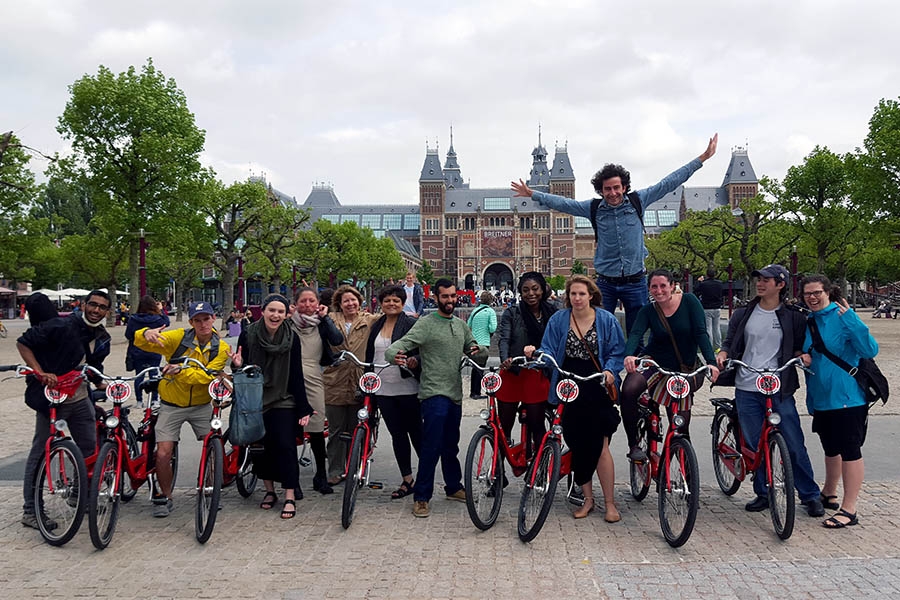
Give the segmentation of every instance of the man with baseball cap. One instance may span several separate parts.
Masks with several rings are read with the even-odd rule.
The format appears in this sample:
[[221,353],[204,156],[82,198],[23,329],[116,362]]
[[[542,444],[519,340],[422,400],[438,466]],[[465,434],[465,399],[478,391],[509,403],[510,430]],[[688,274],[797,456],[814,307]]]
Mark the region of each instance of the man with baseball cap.
[[[777,368],[802,353],[807,321],[800,312],[784,304],[790,274],[786,268],[778,264],[771,264],[752,272],[751,276],[756,278],[757,295],[746,307],[737,309],[730,320],[726,337],[717,356],[718,365],[722,369],[727,358],[735,358],[757,369]],[[773,399],[773,408],[782,418],[780,430],[786,440],[793,469],[795,487],[810,516],[817,517],[824,515],[820,489],[815,480],[793,394],[799,387],[799,378],[795,368],[781,372],[781,389]],[[757,375],[743,367],[721,372],[716,385],[734,385],[738,417],[744,437],[751,448],[757,448],[766,408],[766,397],[757,390],[755,383]],[[746,505],[746,510],[752,512],[763,511],[769,507],[765,468],[763,464],[755,476],[753,486],[757,497]]]
[[[157,441],[156,460],[158,481],[163,497],[154,500],[154,517],[167,517],[173,508],[172,496],[173,474],[171,462],[175,446],[179,442],[181,426],[187,421],[199,440],[209,431],[209,422],[212,415],[211,401],[207,388],[213,378],[199,369],[183,368],[175,364],[167,364],[162,371],[168,376],[159,383],[161,404],[157,423],[155,429]],[[224,368],[228,357],[229,345],[222,341],[214,327],[215,314],[211,304],[206,302],[195,302],[190,304],[188,313],[190,328],[165,331],[165,326],[153,329],[145,328],[135,332],[134,343],[139,349],[164,355],[169,363],[175,363],[183,357],[194,358],[211,370],[219,371]]]

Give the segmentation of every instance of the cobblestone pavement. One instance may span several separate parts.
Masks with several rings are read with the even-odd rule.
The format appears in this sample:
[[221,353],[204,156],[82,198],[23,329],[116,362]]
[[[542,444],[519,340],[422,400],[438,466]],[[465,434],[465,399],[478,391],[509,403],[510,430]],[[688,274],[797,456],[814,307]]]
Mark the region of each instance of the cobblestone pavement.
[[[384,477],[384,490],[362,489],[351,529],[344,531],[340,525],[341,486],[330,497],[311,492],[311,468],[301,469],[306,495],[294,520],[281,521],[278,512],[258,509],[261,491],[245,501],[233,487],[225,490],[215,531],[206,546],[194,539],[192,489],[182,486],[175,492],[176,511],[167,519],[153,519],[144,493],[123,507],[115,539],[106,551],[93,550],[86,526],[62,549],[46,545],[36,531],[21,526],[21,483],[13,481],[0,482],[0,597],[193,598],[517,598],[526,597],[655,598],[835,598],[900,598],[900,482],[896,473],[865,481],[859,507],[860,525],[830,532],[799,509],[794,534],[786,543],[775,538],[768,513],[747,513],[742,509],[750,494],[748,481],[734,497],[723,496],[712,478],[704,475],[699,516],[692,538],[681,549],[671,549],[660,536],[654,492],[640,504],[631,499],[625,481],[624,462],[618,459],[616,500],[623,517],[619,524],[605,523],[600,510],[577,522],[560,492],[542,532],[531,544],[521,544],[515,532],[520,483],[514,480],[504,495],[501,515],[493,529],[481,533],[471,524],[464,504],[445,500],[437,486],[430,519],[414,519],[409,498],[391,501],[389,492],[398,484],[384,428],[376,456],[376,476]],[[0,458],[10,458],[26,450],[34,418],[22,407],[20,381],[0,385]],[[900,321],[870,320],[864,316],[883,348],[878,360],[897,391],[900,362]],[[16,362],[14,337],[0,341],[0,363]],[[108,370],[117,372],[125,344],[116,344]],[[896,414],[900,401],[894,400],[876,414]],[[697,450],[702,462],[709,460],[705,435]],[[195,467],[186,465],[179,483],[187,486]],[[481,403],[466,402],[466,415],[475,414]],[[811,449],[819,444],[804,421]],[[897,418],[889,418],[891,439],[895,439]],[[814,458],[814,467],[821,473],[821,460]],[[464,431],[462,455],[468,439]]]

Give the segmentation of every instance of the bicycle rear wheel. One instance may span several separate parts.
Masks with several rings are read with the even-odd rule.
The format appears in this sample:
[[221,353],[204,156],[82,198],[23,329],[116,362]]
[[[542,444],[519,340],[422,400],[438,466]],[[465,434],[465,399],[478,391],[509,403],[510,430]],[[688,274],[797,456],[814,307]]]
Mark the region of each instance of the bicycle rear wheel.
[[775,531],[780,539],[785,540],[791,536],[793,530],[795,517],[795,498],[793,472],[788,447],[782,433],[774,430],[769,436],[767,449],[769,464],[771,468],[771,481],[768,481],[768,494],[771,517]]
[[223,454],[222,439],[213,437],[210,441],[206,450],[206,455],[203,465],[203,475],[202,480],[198,480],[198,487],[196,496],[195,529],[197,540],[201,543],[205,543],[211,535],[214,527],[218,511],[223,479]]
[[51,442],[49,459],[42,454],[36,476],[34,489],[35,511],[40,533],[49,544],[56,546],[65,545],[75,534],[81,525],[88,502],[88,492],[87,469],[81,452],[72,439],[61,439]]
[[486,530],[493,526],[499,514],[503,492],[502,480],[504,467],[503,458],[497,452],[495,437],[491,429],[479,428],[473,436],[469,444],[466,457],[465,472],[466,506],[471,520],[478,529]]
[[[136,432],[130,422],[125,418],[122,423],[123,432],[125,436],[129,458],[133,460],[139,456],[141,451]],[[122,502],[128,503],[135,497],[137,490],[133,488],[131,480],[127,472],[127,469],[123,468],[121,473],[123,482],[120,488],[120,497]]]
[[96,548],[101,550],[107,547],[111,541],[115,531],[120,505],[120,490],[124,487],[125,469],[122,468],[122,477],[117,479],[116,474],[122,461],[117,442],[113,441],[107,441],[102,445],[95,464],[90,486],[90,497],[88,511],[88,519],[90,535],[93,544]]
[[258,482],[258,477],[253,471],[253,465],[251,456],[248,447],[244,446],[240,446],[237,462],[237,467],[236,484],[238,491],[242,497],[248,498],[253,494]]
[[671,443],[667,460],[664,452],[659,479],[659,492],[658,509],[661,528],[666,541],[673,547],[680,547],[689,539],[694,526],[699,506],[699,470],[696,455],[691,443],[685,438],[674,438]]
[[341,516],[342,528],[347,529],[351,525],[359,490],[365,481],[365,464],[363,453],[367,432],[365,427],[359,427],[355,432],[351,448],[346,480],[344,485]]
[[742,482],[731,469],[740,469],[742,464],[741,454],[736,433],[736,423],[726,411],[719,409],[715,414],[711,427],[712,437],[712,456],[716,480],[723,493],[730,496],[734,494],[740,487]]
[[642,501],[646,496],[650,487],[651,475],[651,466],[649,456],[649,424],[645,418],[639,418],[637,425],[638,433],[637,444],[644,452],[647,459],[640,461],[629,461],[630,477],[630,485],[632,496],[638,501]]
[[546,519],[553,501],[559,477],[560,465],[560,449],[558,441],[554,439],[548,439],[541,448],[539,457],[527,474],[519,509],[517,529],[520,539],[524,542],[528,542],[534,539],[540,531]]

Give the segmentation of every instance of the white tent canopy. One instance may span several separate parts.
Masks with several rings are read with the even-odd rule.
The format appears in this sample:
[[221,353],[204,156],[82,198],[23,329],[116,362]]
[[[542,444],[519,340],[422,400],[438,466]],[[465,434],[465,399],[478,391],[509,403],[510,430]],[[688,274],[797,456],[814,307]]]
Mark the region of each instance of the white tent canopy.
[[52,300],[57,300],[66,299],[70,298],[70,295],[66,293],[65,294],[66,290],[54,290],[45,288],[32,291],[31,293],[41,293],[45,295]]

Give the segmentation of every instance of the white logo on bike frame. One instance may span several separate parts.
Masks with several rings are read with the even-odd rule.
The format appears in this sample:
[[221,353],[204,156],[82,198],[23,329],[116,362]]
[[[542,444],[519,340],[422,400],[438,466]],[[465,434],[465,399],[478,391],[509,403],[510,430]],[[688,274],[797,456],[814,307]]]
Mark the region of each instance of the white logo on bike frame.
[[778,376],[771,374],[759,374],[756,379],[756,386],[759,392],[765,395],[774,395],[780,390],[781,384],[780,379]]
[[54,388],[50,388],[45,386],[44,391],[45,398],[52,404],[56,404],[64,402],[70,395],[64,393],[59,390]]
[[564,402],[570,402],[575,400],[579,394],[579,386],[573,379],[561,379],[556,386],[556,391],[559,398]]
[[359,380],[359,387],[367,394],[373,394],[379,391],[382,384],[380,376],[377,373],[369,372],[362,375]]
[[117,381],[109,384],[105,390],[105,394],[108,399],[114,402],[123,402],[131,396],[131,387],[126,383],[121,381]]
[[679,399],[687,397],[691,393],[689,381],[684,376],[671,376],[666,383],[666,388],[669,395],[674,398]]
[[224,401],[230,398],[232,392],[230,387],[226,381],[222,379],[215,379],[208,385],[208,391],[210,396],[220,402]]
[[502,384],[502,378],[498,373],[490,372],[492,373],[487,373],[482,377],[481,384],[485,391],[491,394],[496,393],[500,388]]

